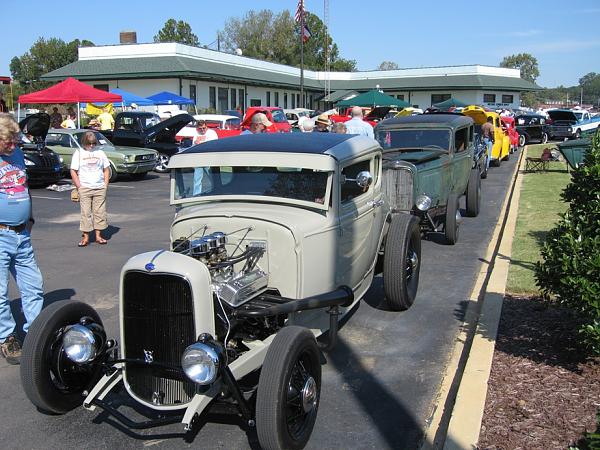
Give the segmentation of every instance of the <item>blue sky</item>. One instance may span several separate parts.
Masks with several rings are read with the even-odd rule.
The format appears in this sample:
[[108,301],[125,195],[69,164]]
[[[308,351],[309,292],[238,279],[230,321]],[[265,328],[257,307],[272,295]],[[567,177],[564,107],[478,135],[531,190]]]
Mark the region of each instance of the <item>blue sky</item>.
[[[473,64],[498,65],[504,56],[522,52],[532,53],[538,60],[541,74],[537,83],[545,87],[577,84],[580,77],[590,72],[600,72],[600,2],[574,0],[566,1],[544,0],[490,2],[456,1],[356,0],[330,0],[330,29],[343,57],[357,60],[359,70],[372,70],[385,60],[394,61],[402,68]],[[29,0],[25,9],[22,1],[3,0],[0,9],[5,32],[0,51],[0,75],[9,75],[9,60],[26,52],[38,37],[56,37],[68,41],[77,38],[90,40],[97,45],[117,44],[120,30],[137,30],[138,42],[152,42],[153,37],[169,18],[187,21],[203,45],[212,43],[228,18],[240,17],[250,9],[295,10],[297,0],[264,0],[256,2],[245,0],[227,0],[223,2],[199,0],[138,0],[85,2],[56,2]],[[323,18],[323,0],[305,0],[306,9]],[[492,3],[503,6],[494,9]]]

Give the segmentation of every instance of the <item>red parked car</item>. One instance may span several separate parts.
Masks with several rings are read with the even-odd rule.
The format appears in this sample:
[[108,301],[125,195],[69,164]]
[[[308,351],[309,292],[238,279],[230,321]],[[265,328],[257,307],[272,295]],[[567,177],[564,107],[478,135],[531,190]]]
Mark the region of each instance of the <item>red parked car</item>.
[[504,133],[509,136],[510,148],[510,153],[513,153],[518,150],[519,146],[519,134],[516,129],[515,119],[512,117],[507,117],[501,116],[502,126]]
[[266,131],[271,133],[280,132],[291,132],[292,130],[291,126],[288,122],[285,114],[282,108],[278,107],[264,107],[249,107],[247,110],[241,125],[242,130],[246,130],[250,127],[252,116],[256,113],[260,112],[265,114],[269,121],[273,123],[272,127],[268,127]]
[[[383,120],[394,108],[387,106],[378,106],[380,107],[368,108],[362,107],[363,113],[363,120],[367,122],[372,126],[375,127],[379,121]],[[351,119],[352,106],[344,110],[340,110],[340,114],[330,116],[331,123],[345,122]]]

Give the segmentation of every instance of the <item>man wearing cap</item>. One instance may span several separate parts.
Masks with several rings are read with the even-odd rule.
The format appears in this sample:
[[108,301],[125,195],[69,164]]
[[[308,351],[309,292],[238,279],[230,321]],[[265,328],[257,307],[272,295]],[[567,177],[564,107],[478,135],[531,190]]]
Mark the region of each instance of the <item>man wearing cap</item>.
[[270,122],[265,114],[259,112],[252,115],[251,123],[249,129],[242,131],[241,135],[257,134],[266,132],[266,128],[272,126],[272,122]]
[[367,136],[373,139],[374,138],[373,127],[368,123],[363,120],[363,115],[362,108],[356,106],[352,108],[351,115],[351,120],[345,122],[347,131],[347,134],[355,134]]
[[318,116],[315,122],[315,128],[314,126],[313,132],[329,132],[330,120],[327,114],[323,113]]

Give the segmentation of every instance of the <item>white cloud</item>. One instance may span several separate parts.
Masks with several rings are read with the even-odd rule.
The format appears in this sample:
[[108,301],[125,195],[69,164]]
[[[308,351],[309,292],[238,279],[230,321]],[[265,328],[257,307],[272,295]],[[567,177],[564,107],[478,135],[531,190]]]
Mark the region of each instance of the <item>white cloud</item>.
[[509,55],[515,53],[522,53],[524,52],[533,54],[533,56],[537,56],[538,54],[553,53],[575,53],[593,48],[600,47],[600,40],[578,40],[574,39],[570,40],[566,39],[566,40],[530,43],[521,43],[518,48],[504,48],[498,49],[498,54],[503,55]]
[[535,29],[531,29],[529,30],[523,30],[510,32],[506,33],[507,36],[514,37],[529,37],[538,35],[542,34],[542,30]]

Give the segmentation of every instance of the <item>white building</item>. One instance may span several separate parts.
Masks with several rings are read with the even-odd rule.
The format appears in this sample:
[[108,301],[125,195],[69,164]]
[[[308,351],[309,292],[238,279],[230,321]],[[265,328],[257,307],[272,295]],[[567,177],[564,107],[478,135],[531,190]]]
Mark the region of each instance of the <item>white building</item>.
[[[300,69],[293,67],[226,53],[174,43],[153,43],[101,46],[79,48],[79,60],[45,75],[43,79],[53,81],[73,77],[105,90],[120,88],[142,96],[148,96],[161,91],[168,91],[193,99],[198,108],[212,108],[218,111],[250,106],[277,106],[288,108],[300,107]],[[378,71],[348,72],[304,72],[306,103],[312,107],[324,108],[344,98],[352,91],[363,92],[378,88],[419,108],[426,108],[451,97],[468,104],[479,104],[494,108],[504,107],[515,108],[520,107],[520,92],[540,89],[534,84],[521,78],[519,70],[478,65],[470,65]],[[325,98],[325,85],[330,82],[330,95]]]

